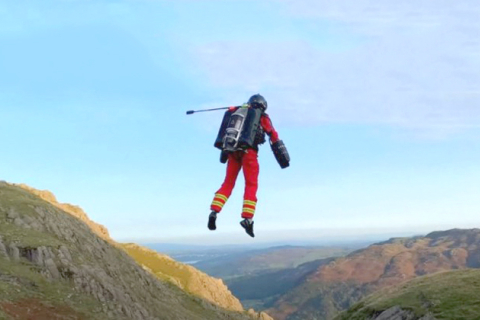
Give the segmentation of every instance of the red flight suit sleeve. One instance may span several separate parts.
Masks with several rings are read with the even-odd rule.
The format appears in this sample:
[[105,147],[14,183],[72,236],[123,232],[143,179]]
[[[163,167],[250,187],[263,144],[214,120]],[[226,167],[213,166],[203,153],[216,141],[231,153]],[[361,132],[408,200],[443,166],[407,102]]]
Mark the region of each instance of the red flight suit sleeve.
[[264,130],[269,136],[272,143],[274,143],[278,141],[279,139],[278,134],[273,125],[268,115],[267,114],[263,114],[260,121],[261,125]]

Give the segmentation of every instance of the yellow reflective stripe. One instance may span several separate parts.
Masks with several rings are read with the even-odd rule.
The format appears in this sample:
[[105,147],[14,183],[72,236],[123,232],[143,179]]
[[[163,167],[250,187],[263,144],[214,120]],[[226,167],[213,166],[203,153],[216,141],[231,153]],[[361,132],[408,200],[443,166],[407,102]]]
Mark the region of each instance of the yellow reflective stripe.
[[218,207],[222,207],[225,205],[221,202],[217,201],[213,201],[212,204],[213,205],[220,206]]
[[256,206],[256,202],[248,200],[244,200],[244,204],[247,204],[252,206]]
[[247,208],[243,208],[243,212],[251,213],[254,214],[255,213],[255,209]]
[[215,197],[218,198],[219,198],[225,201],[225,203],[228,199],[227,197],[221,194],[216,194]]

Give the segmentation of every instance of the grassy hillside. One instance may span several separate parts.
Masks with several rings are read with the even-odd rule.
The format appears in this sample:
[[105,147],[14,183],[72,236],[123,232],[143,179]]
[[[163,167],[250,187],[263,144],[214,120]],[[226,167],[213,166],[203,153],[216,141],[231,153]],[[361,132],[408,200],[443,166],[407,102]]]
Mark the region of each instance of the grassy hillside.
[[[0,319],[36,319],[32,316],[41,314],[46,319],[61,319],[62,316],[69,316],[64,319],[103,319],[101,302],[85,293],[77,292],[70,282],[54,282],[50,281],[41,274],[42,270],[38,267],[29,263],[23,259],[17,262],[6,259],[4,255],[0,260]],[[30,306],[29,310],[23,306]]]
[[139,265],[124,251],[114,245],[112,241],[98,236],[104,234],[100,229],[93,231],[86,222],[75,216],[77,210],[66,212],[59,206],[51,204],[30,191],[4,182],[0,182],[0,319],[74,320],[107,319],[125,320],[182,319],[188,320],[217,319],[230,319],[247,320],[253,318],[245,313],[228,311],[183,291],[178,287],[168,282],[159,280]]
[[444,272],[417,278],[403,284],[382,290],[370,296],[337,317],[336,320],[352,320],[373,319],[384,311],[393,307],[397,307],[410,313],[417,319],[428,314],[437,319],[452,319],[461,320],[480,319],[480,270],[469,269]]

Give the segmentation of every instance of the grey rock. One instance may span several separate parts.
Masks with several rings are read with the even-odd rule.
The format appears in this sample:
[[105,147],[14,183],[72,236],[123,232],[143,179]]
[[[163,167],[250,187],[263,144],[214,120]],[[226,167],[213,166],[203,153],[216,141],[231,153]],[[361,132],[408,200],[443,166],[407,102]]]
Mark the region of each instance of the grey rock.
[[14,220],[14,224],[17,226],[24,228],[27,228],[28,226],[23,220],[22,218],[18,217],[17,216]]
[[43,225],[39,222],[35,220],[36,221],[33,221],[30,225],[31,228],[38,231],[44,231],[44,229]]
[[28,258],[26,258],[37,265],[42,266],[44,266],[44,259],[46,255],[44,252],[46,252],[46,248],[44,247],[40,247],[35,250],[32,250],[30,253],[30,257]]
[[59,279],[60,277],[60,273],[53,259],[49,258],[45,260],[45,266],[49,273],[53,279]]
[[36,220],[30,216],[26,215],[25,214],[22,218],[23,222],[29,226],[31,226]]
[[380,314],[370,319],[373,320],[438,320],[430,314],[428,314],[420,318],[417,317],[413,312],[406,310],[405,310],[398,306],[394,306],[384,311]]
[[71,267],[73,263],[71,255],[69,251],[64,245],[60,246],[58,253],[58,258],[61,263],[63,267],[70,268],[72,268]]
[[384,311],[380,314],[379,315],[374,317],[373,319],[376,320],[413,320],[414,318],[415,317],[411,315],[411,313],[406,311],[402,309],[398,306],[394,306]]
[[7,249],[1,240],[0,241],[0,257],[2,257],[8,260],[10,260],[7,250]]
[[61,246],[60,246],[59,250],[62,255],[69,261],[72,261],[72,258],[70,253],[67,247],[63,245]]
[[42,218],[45,218],[46,216],[47,210],[45,208],[36,206],[33,208],[36,213]]
[[13,220],[18,217],[19,217],[19,216],[18,212],[14,209],[13,208],[9,208],[7,211],[7,218]]
[[18,262],[20,259],[20,252],[18,248],[14,243],[10,243],[8,247],[8,251],[13,261]]

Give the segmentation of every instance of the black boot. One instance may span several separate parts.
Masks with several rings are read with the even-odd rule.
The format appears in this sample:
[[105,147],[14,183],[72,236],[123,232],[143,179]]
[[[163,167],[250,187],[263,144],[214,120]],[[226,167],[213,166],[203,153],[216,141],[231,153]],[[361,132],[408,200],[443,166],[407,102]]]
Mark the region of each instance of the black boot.
[[254,237],[253,228],[253,226],[254,222],[250,219],[245,219],[240,222],[241,226],[245,229],[246,233],[252,237]]
[[212,211],[209,216],[208,223],[208,229],[212,230],[216,230],[216,223],[217,213],[218,212]]

